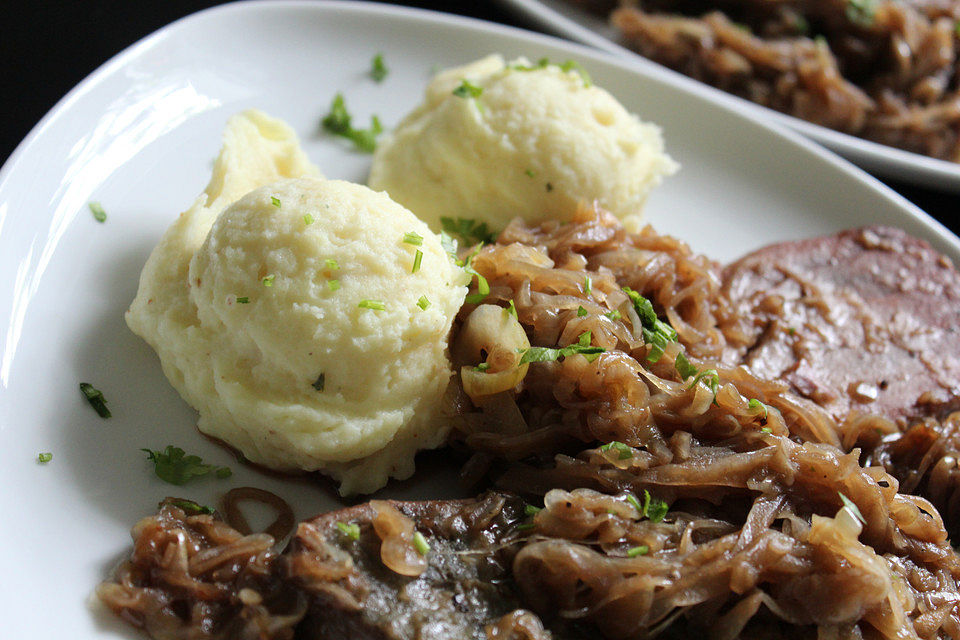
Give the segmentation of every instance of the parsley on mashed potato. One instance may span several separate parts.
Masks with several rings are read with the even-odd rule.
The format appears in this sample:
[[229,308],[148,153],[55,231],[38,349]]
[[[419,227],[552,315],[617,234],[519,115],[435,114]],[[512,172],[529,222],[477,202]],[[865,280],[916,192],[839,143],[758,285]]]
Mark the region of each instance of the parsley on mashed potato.
[[368,183],[375,189],[384,190],[438,231],[441,217],[464,217],[486,222],[499,230],[517,215],[529,223],[550,219],[570,220],[580,203],[595,203],[621,218],[638,217],[649,191],[678,167],[665,152],[660,129],[628,112],[610,93],[592,84],[573,66],[531,62],[522,58],[506,64],[501,56],[493,55],[468,65],[440,72],[429,84],[424,101],[377,146]]
[[[129,327],[153,346],[171,383],[200,414],[199,430],[228,442],[255,463],[282,470],[319,470],[339,480],[342,494],[375,491],[390,479],[412,475],[416,451],[441,445],[447,436],[442,401],[452,373],[446,352],[449,330],[466,292],[464,272],[450,261],[437,236],[404,207],[364,186],[322,178],[305,157],[292,130],[283,123],[255,110],[231,118],[208,190],[169,228],[143,269],[139,291],[126,317]],[[423,252],[415,273],[413,267],[417,252]]]

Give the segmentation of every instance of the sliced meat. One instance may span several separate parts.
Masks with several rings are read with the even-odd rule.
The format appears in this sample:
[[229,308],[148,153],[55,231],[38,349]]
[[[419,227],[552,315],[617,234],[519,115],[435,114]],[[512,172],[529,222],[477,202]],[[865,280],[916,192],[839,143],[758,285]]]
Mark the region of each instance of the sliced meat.
[[723,291],[731,303],[731,316],[720,323],[730,345],[724,359],[730,364],[741,363],[762,378],[784,380],[798,393],[825,407],[840,422],[852,412],[878,414],[903,423],[919,417],[944,414],[960,407],[960,332],[960,277],[950,262],[924,242],[894,228],[870,227],[831,236],[769,246],[743,258],[724,269]]

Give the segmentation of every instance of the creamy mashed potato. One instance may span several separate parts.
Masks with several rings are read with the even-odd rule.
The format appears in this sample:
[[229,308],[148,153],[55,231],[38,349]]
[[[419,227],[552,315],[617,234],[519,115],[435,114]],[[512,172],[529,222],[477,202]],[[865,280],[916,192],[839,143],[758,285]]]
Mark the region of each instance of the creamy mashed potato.
[[570,219],[578,204],[595,202],[621,218],[637,218],[649,191],[677,167],[665,152],[660,129],[633,116],[608,92],[591,84],[574,69],[565,70],[557,65],[532,65],[523,58],[508,64],[499,56],[491,56],[466,66],[443,71],[430,82],[423,102],[378,146],[369,178],[371,188],[388,191],[392,198],[415,212],[436,231],[442,216],[474,218],[501,229],[515,215],[534,222],[545,218]]
[[[452,371],[445,352],[451,323],[466,293],[464,272],[452,263],[435,235],[407,209],[363,186],[323,179],[305,158],[291,129],[259,112],[246,112],[229,121],[223,148],[205,194],[168,230],[145,266],[136,298],[127,315],[128,326],[157,350],[169,381],[200,414],[199,429],[236,447],[252,461],[277,469],[321,470],[341,481],[341,493],[370,492],[384,485],[389,477],[402,478],[412,475],[416,450],[440,445],[446,434],[441,406]],[[420,246],[403,241],[410,232],[423,238]],[[417,249],[423,252],[420,268],[412,274]]]

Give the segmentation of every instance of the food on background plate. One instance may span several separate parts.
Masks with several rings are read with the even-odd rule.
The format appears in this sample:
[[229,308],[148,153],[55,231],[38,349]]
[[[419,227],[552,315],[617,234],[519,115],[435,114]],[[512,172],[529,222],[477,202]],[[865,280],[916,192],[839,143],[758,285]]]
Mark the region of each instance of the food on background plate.
[[649,191],[677,169],[672,159],[665,153],[660,129],[630,113],[605,90],[592,84],[584,72],[571,63],[557,65],[520,58],[508,63],[496,54],[462,67],[442,71],[428,84],[424,100],[377,146],[369,178],[371,188],[384,190],[439,232],[441,217],[473,219],[499,229],[516,216],[531,222],[549,218],[569,220],[581,202],[596,202],[619,217],[638,217]]
[[127,316],[130,327],[157,349],[168,380],[199,413],[198,429],[230,444],[252,462],[283,471],[321,471],[339,480],[341,493],[372,492],[393,479],[411,476],[416,451],[441,445],[449,429],[443,401],[453,371],[446,355],[449,328],[466,292],[466,274],[450,260],[437,235],[405,208],[364,186],[324,179],[306,161],[289,127],[260,113],[248,112],[231,120],[207,193],[166,234],[145,267],[139,291]]
[[887,145],[949,161],[960,162],[960,55],[960,3],[956,0],[835,0],[759,2],[755,0],[700,1],[623,0],[602,3],[601,12],[612,10],[611,21],[623,35],[626,44],[648,58],[711,85],[798,118]]

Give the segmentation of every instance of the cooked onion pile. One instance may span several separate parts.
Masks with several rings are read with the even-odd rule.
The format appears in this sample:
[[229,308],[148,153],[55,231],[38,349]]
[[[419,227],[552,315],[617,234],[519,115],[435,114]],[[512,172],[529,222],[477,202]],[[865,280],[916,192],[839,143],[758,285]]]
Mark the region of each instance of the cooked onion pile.
[[[721,295],[718,267],[677,241],[649,230],[628,235],[610,214],[583,208],[571,224],[548,223],[532,228],[515,221],[470,261],[491,289],[480,305],[464,306],[451,343],[461,371],[496,376],[513,370],[513,385],[466,383],[452,445],[470,454],[463,473],[470,483],[485,479],[545,506],[525,520],[505,513],[471,529],[451,515],[417,519],[429,508],[442,511],[444,503],[375,504],[338,512],[367,523],[357,532],[364,555],[332,534],[333,513],[301,526],[291,567],[306,561],[294,580],[276,566],[271,538],[232,534],[208,516],[186,516],[169,506],[137,526],[134,557],[99,594],[113,609],[159,637],[224,637],[197,628],[229,629],[237,638],[263,628],[262,637],[282,637],[304,615],[303,598],[314,603],[299,630],[306,637],[341,637],[329,630],[353,629],[374,578],[393,589],[421,589],[424,616],[450,598],[430,598],[456,581],[431,580],[467,557],[496,558],[497,606],[469,609],[475,638],[572,638],[585,637],[634,638],[703,632],[713,638],[810,637],[814,638],[960,638],[960,564],[937,508],[954,518],[960,508],[956,492],[957,416],[926,420],[901,433],[893,423],[876,416],[853,416],[840,425],[816,404],[738,367],[720,366],[730,309]],[[403,614],[379,637],[414,638],[414,615]],[[354,570],[369,565],[369,548],[378,549],[389,580]],[[346,620],[337,608],[318,606],[331,598],[359,603]],[[423,529],[434,552],[418,555],[411,537]],[[517,324],[533,349],[516,364]],[[247,586],[261,594],[252,607],[242,597]],[[644,299],[652,303],[653,318],[644,311]]]
[[790,115],[868,139],[945,160],[960,161],[960,66],[958,62],[960,3],[956,0],[733,0],[702,1],[622,0],[611,21],[639,53],[702,81]]

